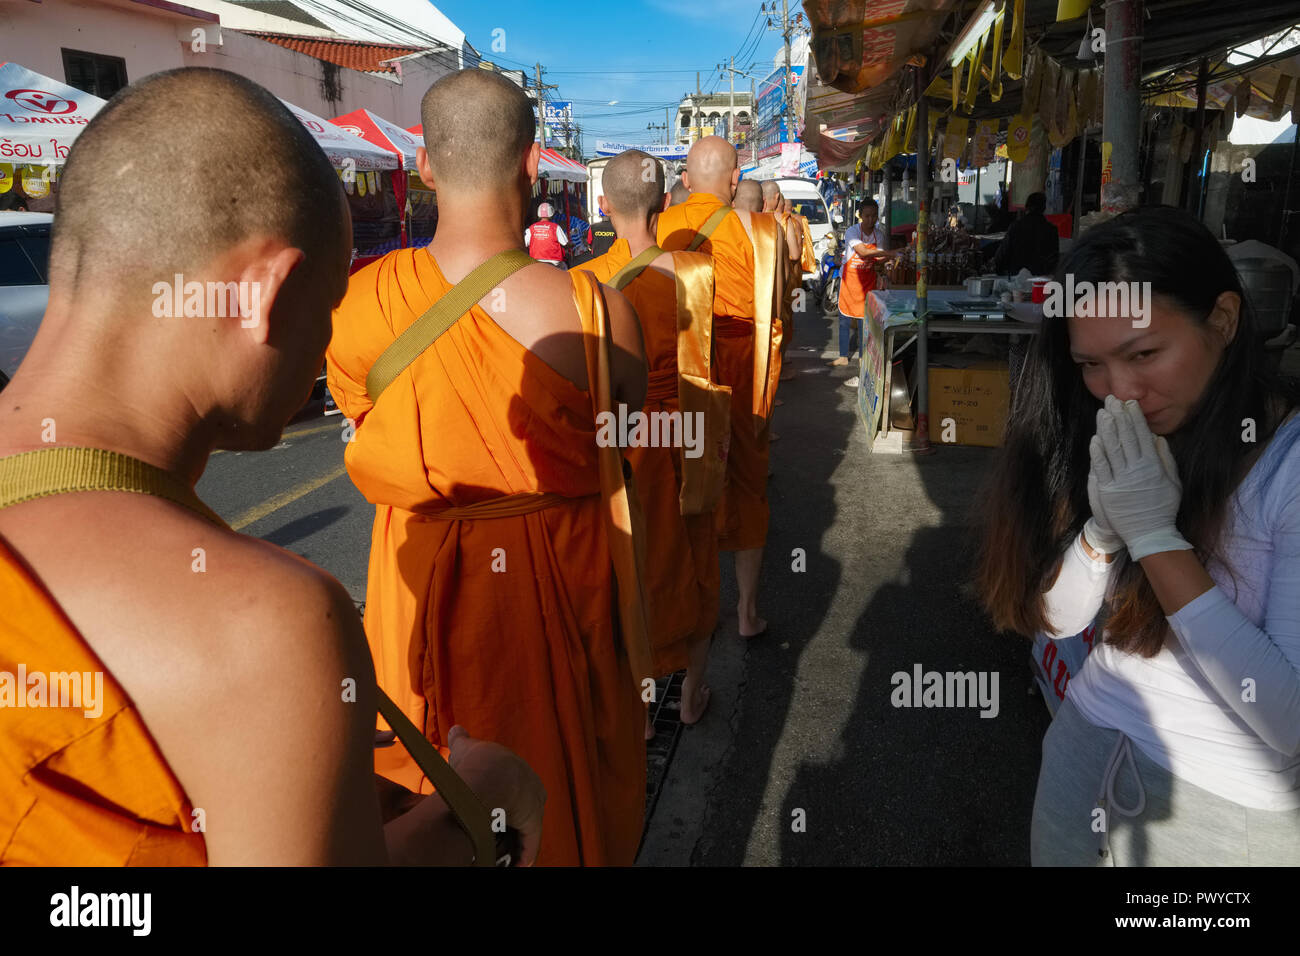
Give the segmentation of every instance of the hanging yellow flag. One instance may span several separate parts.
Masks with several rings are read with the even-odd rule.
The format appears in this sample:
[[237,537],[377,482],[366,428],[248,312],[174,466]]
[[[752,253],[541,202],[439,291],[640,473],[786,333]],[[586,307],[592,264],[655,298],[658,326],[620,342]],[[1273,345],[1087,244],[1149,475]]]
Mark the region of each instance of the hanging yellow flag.
[[1020,112],[1027,115],[1035,113],[1037,109],[1044,75],[1044,71],[1041,60],[1031,57],[1027,74],[1022,88],[1022,106]]
[[1272,106],[1271,119],[1276,122],[1280,119],[1286,108],[1286,99],[1292,79],[1289,75],[1282,74],[1279,78],[1278,84],[1272,96]]
[[985,43],[983,36],[969,55],[970,59],[967,65],[968,74],[965,95],[963,105],[966,112],[970,113],[973,109],[977,96],[980,76],[981,64]]
[[996,137],[1001,121],[997,119],[978,120],[975,127],[974,142],[972,158],[972,167],[983,167],[992,161],[996,143]]
[[1076,137],[1078,120],[1075,98],[1071,91],[1067,108],[1067,116],[1062,128],[1058,130],[1049,130],[1049,140],[1054,147],[1063,147]]
[[43,198],[49,195],[51,178],[53,170],[43,166],[35,165],[23,165],[21,173],[21,180],[23,192],[29,197],[35,199]]
[[970,121],[965,118],[954,115],[949,117],[944,135],[943,152],[943,159],[960,159],[965,150],[968,129]]
[[1010,36],[1003,58],[1003,67],[1007,75],[1013,79],[1021,79],[1023,72],[1023,49],[1025,20],[1024,13],[1024,0],[1014,0],[1013,17]]
[[1075,99],[1075,90],[1076,72],[1063,68],[1058,83],[1056,101],[1051,127],[1061,133],[1067,129],[1070,109],[1070,103]]
[[6,193],[12,189],[14,182],[14,175],[13,166],[8,163],[0,163],[0,194]]
[[1002,96],[1001,64],[1002,60],[1002,44],[1005,16],[1005,12],[997,16],[993,30],[992,49],[992,60],[989,90],[992,101],[996,102],[1000,100]]
[[1089,70],[1080,74],[1080,82],[1078,112],[1078,123],[1080,131],[1093,124],[1093,118],[1097,110],[1096,100],[1098,93],[1097,71]]
[[954,113],[958,108],[962,86],[963,67],[965,59],[959,61],[953,68],[953,74],[951,94],[951,109]]
[[1042,122],[1044,129],[1049,131],[1053,128],[1056,103],[1057,99],[1057,88],[1060,72],[1056,62],[1049,57],[1044,57],[1041,64],[1043,73],[1042,83],[1039,91],[1038,114]]
[[915,137],[915,133],[917,106],[913,105],[907,112],[903,141],[902,151],[907,152],[918,151]]
[[1027,158],[1029,150],[1032,127],[1032,113],[1023,113],[1009,118],[1006,144],[1008,157],[1013,163],[1023,163]]

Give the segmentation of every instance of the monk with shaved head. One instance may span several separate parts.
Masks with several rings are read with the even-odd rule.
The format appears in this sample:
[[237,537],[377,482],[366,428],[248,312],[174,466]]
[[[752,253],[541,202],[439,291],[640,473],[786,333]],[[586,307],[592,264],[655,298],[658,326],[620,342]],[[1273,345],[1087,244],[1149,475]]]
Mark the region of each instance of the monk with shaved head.
[[763,190],[758,182],[751,180],[742,180],[737,185],[735,196],[732,203],[733,208],[739,211],[744,211],[754,213],[763,211],[764,201]]
[[679,179],[673,186],[670,192],[670,205],[675,206],[685,202],[689,197],[690,193],[684,183]]
[[719,382],[731,387],[732,434],[727,461],[727,484],[720,511],[720,550],[734,551],[738,589],[738,632],[744,638],[764,634],[767,625],[757,612],[757,590],[769,517],[767,498],[769,423],[779,367],[779,348],[781,340],[780,305],[783,283],[784,244],[779,227],[770,215],[731,208],[741,176],[734,147],[721,137],[710,136],[699,140],[690,148],[683,180],[692,194],[684,204],[668,208],[658,219],[659,246],[669,250],[697,249],[712,256],[715,271],[714,326]]
[[[686,668],[680,715],[683,724],[696,724],[707,706],[710,692],[704,678],[710,640],[718,618],[720,579],[714,507],[683,514],[693,477],[706,455],[718,455],[718,449],[706,447],[706,412],[683,409],[679,397],[684,386],[679,372],[710,378],[714,283],[712,259],[702,252],[662,252],[656,241],[657,222],[666,205],[662,167],[654,158],[639,150],[628,150],[613,158],[604,169],[601,200],[619,237],[608,253],[582,265],[599,279],[622,289],[639,316],[646,345],[649,385],[644,411],[650,422],[678,423],[676,438],[657,447],[633,447],[628,452],[648,526],[654,530],[647,540],[646,590],[656,679]],[[679,353],[699,364],[679,370]],[[655,735],[647,713],[646,739]],[[716,425],[724,430],[730,426],[724,414]]]
[[[351,243],[349,215],[336,172],[301,123],[272,94],[234,73],[188,68],[154,75],[119,92],[80,133],[60,178],[50,258],[49,301],[38,334],[0,403],[0,670],[82,677],[78,699],[29,710],[0,705],[0,865],[367,865],[390,861],[468,863],[473,853],[440,799],[379,788],[373,773],[376,696],[374,672],[353,602],[329,574],[282,548],[232,532],[193,490],[213,449],[269,449],[308,395],[330,337],[330,310],[344,294]],[[504,798],[534,853],[542,791],[518,758],[457,731],[451,758],[487,805]],[[223,170],[257,169],[235,188]]]
[[[639,410],[645,401],[646,375],[638,318],[625,297],[582,271],[564,272],[526,258],[521,237],[540,158],[531,103],[520,88],[498,74],[474,68],[447,75],[431,86],[421,104],[427,144],[416,151],[419,175],[437,194],[440,217],[436,236],[426,248],[396,250],[355,274],[337,311],[327,358],[330,391],[357,429],[345,457],[352,481],[375,506],[365,623],[380,682],[433,744],[444,745],[457,724],[513,748],[538,772],[548,793],[540,864],[631,865],[643,823],[646,764],[638,693],[651,668],[633,552],[641,532],[631,526],[619,447],[598,441],[598,423],[615,403]],[[412,325],[457,286],[463,299],[403,355]],[[405,780],[409,766],[380,768]]]

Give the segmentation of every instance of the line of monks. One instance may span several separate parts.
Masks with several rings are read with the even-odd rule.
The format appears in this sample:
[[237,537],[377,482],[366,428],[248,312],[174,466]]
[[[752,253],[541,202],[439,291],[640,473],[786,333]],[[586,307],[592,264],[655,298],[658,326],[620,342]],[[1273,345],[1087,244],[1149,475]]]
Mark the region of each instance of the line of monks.
[[[671,206],[660,162],[633,150],[606,166],[602,202],[619,237],[612,250],[569,274],[540,264],[517,267],[430,342],[377,394],[371,372],[402,334],[483,263],[516,249],[539,160],[530,101],[504,77],[471,68],[437,81],[421,104],[428,144],[418,152],[419,176],[439,194],[440,228],[428,248],[397,250],[347,279],[348,212],[321,151],[265,89],[223,71],[181,70],[153,76],[120,93],[81,134],[60,182],[49,308],[29,356],[0,401],[0,675],[15,668],[105,671],[107,705],[100,715],[0,707],[0,863],[467,862],[463,838],[404,747],[374,747],[374,686],[381,687],[523,839],[522,861],[556,865],[631,865],[643,825],[649,702],[655,680],[686,667],[681,719],[698,722],[710,701],[704,666],[719,614],[719,552],[735,552],[740,636],[762,635],[757,588],[767,530],[770,423],[802,274],[813,267],[809,231],[774,188],[740,181],[735,149],[717,136],[694,143]],[[345,453],[350,478],[375,507],[363,634],[338,581],[288,552],[231,532],[192,492],[212,449],[271,447],[325,355],[331,392],[355,431]],[[177,272],[217,281],[257,281],[263,293],[255,323],[208,316],[185,328],[142,319],[148,278]],[[673,447],[606,448],[596,440],[599,413],[617,408],[698,415],[706,438],[699,458]],[[261,159],[264,193],[237,204],[205,174],[204,153],[263,150],[269,138],[282,144]],[[110,223],[108,196],[125,187],[94,173],[154,148],[158,156],[140,178],[159,196],[193,196],[186,208],[139,196],[136,210]],[[178,102],[201,111],[222,134],[210,143],[174,136]],[[72,383],[102,382],[120,402],[112,416],[88,406]]]

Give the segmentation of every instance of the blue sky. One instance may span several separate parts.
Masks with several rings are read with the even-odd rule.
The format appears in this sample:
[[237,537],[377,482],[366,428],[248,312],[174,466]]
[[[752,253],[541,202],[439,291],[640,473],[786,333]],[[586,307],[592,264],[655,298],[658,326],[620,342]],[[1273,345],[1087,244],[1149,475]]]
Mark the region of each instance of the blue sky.
[[[560,86],[548,94],[555,99],[574,101],[575,120],[582,125],[584,150],[592,154],[597,138],[662,143],[662,130],[647,131],[647,123],[664,124],[666,107],[675,107],[684,92],[694,92],[698,69],[702,90],[728,90],[725,74],[718,76],[715,67],[735,55],[737,70],[750,67],[760,78],[772,70],[772,58],[782,45],[779,33],[765,29],[766,15],[756,24],[762,0],[608,0],[603,4],[528,3],[521,0],[486,0],[476,3],[457,0],[435,3],[467,36],[484,57],[512,70],[542,62],[545,82]],[[492,52],[493,29],[504,30],[505,52]],[[749,90],[749,79],[736,76],[736,90]],[[795,0],[789,4],[791,16],[802,9]]]

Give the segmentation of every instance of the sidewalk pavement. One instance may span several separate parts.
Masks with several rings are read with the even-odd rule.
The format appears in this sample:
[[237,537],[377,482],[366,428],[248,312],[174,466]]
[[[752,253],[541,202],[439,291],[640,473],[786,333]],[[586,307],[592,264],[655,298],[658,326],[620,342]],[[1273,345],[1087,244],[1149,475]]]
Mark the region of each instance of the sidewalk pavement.
[[[774,425],[782,439],[772,445],[771,520],[759,609],[770,621],[767,635],[746,643],[736,633],[734,574],[724,557],[723,617],[710,658],[711,709],[697,726],[683,729],[638,860],[643,865],[1028,864],[1030,817],[1048,711],[1032,688],[1027,640],[995,631],[968,591],[976,543],[971,530],[979,485],[994,455],[991,449],[944,446],[929,458],[872,455],[855,409],[856,393],[841,385],[858,367],[827,368],[834,353],[834,325],[814,313],[800,324],[786,361],[797,377],[782,384]],[[895,673],[911,674],[918,664],[923,671],[975,671],[998,676],[997,715],[982,718],[978,709],[895,708],[891,703]]]

